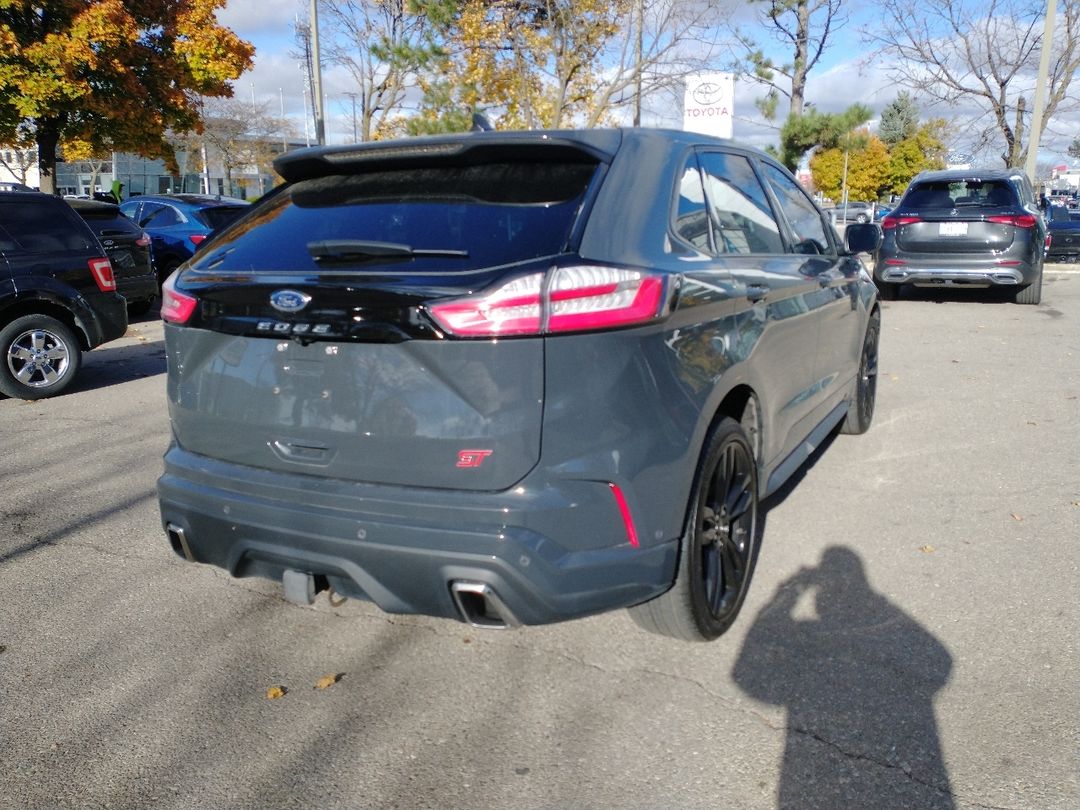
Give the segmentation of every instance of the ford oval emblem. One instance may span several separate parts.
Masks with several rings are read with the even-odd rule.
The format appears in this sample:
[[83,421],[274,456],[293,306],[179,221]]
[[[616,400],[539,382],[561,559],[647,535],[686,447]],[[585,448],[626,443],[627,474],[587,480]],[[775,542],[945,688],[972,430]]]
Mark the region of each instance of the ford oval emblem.
[[280,311],[289,313],[293,312],[297,312],[305,308],[311,300],[311,296],[298,291],[285,289],[287,290],[278,290],[271,294],[270,301],[271,306]]

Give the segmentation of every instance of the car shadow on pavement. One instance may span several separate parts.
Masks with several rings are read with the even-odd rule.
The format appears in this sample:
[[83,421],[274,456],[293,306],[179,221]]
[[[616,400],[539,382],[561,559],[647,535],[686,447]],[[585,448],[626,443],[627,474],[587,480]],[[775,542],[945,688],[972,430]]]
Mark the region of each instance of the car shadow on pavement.
[[154,376],[163,375],[166,371],[166,348],[163,340],[119,344],[111,344],[84,354],[83,365],[78,377],[68,389],[68,393],[93,390]]
[[778,586],[776,593],[755,618],[732,671],[736,684],[752,698],[787,709],[786,738],[778,791],[778,808],[816,808],[873,807],[877,810],[906,810],[913,807],[952,810],[955,804],[941,750],[933,705],[934,696],[947,682],[953,658],[939,640],[869,584],[861,558],[849,548],[834,545],[825,550],[818,566],[805,568]]

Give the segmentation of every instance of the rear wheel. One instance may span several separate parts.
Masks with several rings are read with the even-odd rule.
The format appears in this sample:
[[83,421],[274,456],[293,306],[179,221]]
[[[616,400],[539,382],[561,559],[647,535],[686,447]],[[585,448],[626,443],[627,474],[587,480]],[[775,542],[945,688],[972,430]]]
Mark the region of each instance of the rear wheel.
[[0,351],[3,355],[0,365],[0,391],[11,397],[34,400],[56,395],[65,389],[72,381],[81,363],[81,348],[72,330],[60,321],[47,315],[31,314],[16,319],[0,331]]
[[1014,300],[1016,304],[1038,305],[1041,301],[1042,269],[1034,282],[1017,290]]
[[861,353],[858,375],[855,381],[855,392],[846,418],[840,431],[847,434],[863,434],[869,429],[873,417],[876,399],[876,388],[878,369],[878,350],[880,331],[880,314],[876,311],[871,314],[868,322]]
[[729,629],[740,610],[750,582],[756,560],[758,499],[756,466],[750,444],[743,428],[731,418],[724,418],[711,432],[698,469],[684,535],[681,540],[677,575],[673,587],[661,596],[630,609],[631,616],[638,625],[649,631],[689,641],[707,641],[715,639]]

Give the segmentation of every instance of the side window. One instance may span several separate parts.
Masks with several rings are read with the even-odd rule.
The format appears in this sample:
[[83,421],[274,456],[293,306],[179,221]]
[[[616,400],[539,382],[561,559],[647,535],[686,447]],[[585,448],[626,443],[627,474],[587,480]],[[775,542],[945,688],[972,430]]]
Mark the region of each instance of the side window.
[[828,254],[834,252],[827,234],[822,216],[804,191],[793,179],[773,165],[765,163],[762,168],[794,233],[795,243],[794,252],[812,254]]
[[[71,250],[85,250],[93,246],[82,225],[69,219],[70,208],[41,204],[26,200],[17,205],[0,205],[0,226],[15,244],[10,250],[21,248],[30,253],[40,253]],[[77,216],[72,211],[70,217]]]
[[708,152],[700,155],[706,197],[714,231],[715,248],[718,253],[783,253],[784,249],[778,225],[765,192],[746,157],[722,152]]
[[709,221],[699,168],[695,156],[691,155],[687,160],[680,180],[677,207],[675,214],[675,231],[683,240],[703,252],[712,252],[709,235]]
[[156,228],[173,226],[179,224],[183,221],[177,211],[171,207],[166,205],[160,205],[151,210],[149,204],[143,210],[141,225],[143,226]]

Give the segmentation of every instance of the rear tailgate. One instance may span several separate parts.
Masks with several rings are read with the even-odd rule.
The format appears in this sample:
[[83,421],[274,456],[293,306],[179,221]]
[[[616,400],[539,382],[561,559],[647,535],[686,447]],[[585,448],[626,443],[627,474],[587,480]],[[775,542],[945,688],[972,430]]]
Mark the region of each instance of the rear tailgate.
[[386,165],[302,179],[260,204],[245,221],[227,232],[176,278],[177,287],[198,299],[198,310],[186,326],[167,325],[170,409],[176,441],[188,450],[230,462],[367,483],[479,490],[503,490],[521,479],[539,461],[544,400],[544,338],[451,339],[426,314],[428,304],[488,288],[545,268],[566,249],[600,165],[597,158],[563,149],[553,160],[537,147],[525,156],[471,154],[468,160],[400,170]]
[[986,217],[994,214],[993,210],[986,214],[960,210],[936,213],[923,212],[920,221],[903,224],[898,228],[896,239],[898,248],[906,253],[918,253],[949,254],[953,253],[976,254],[991,254],[1005,251],[1013,244],[1016,229],[1014,225],[987,221]]

